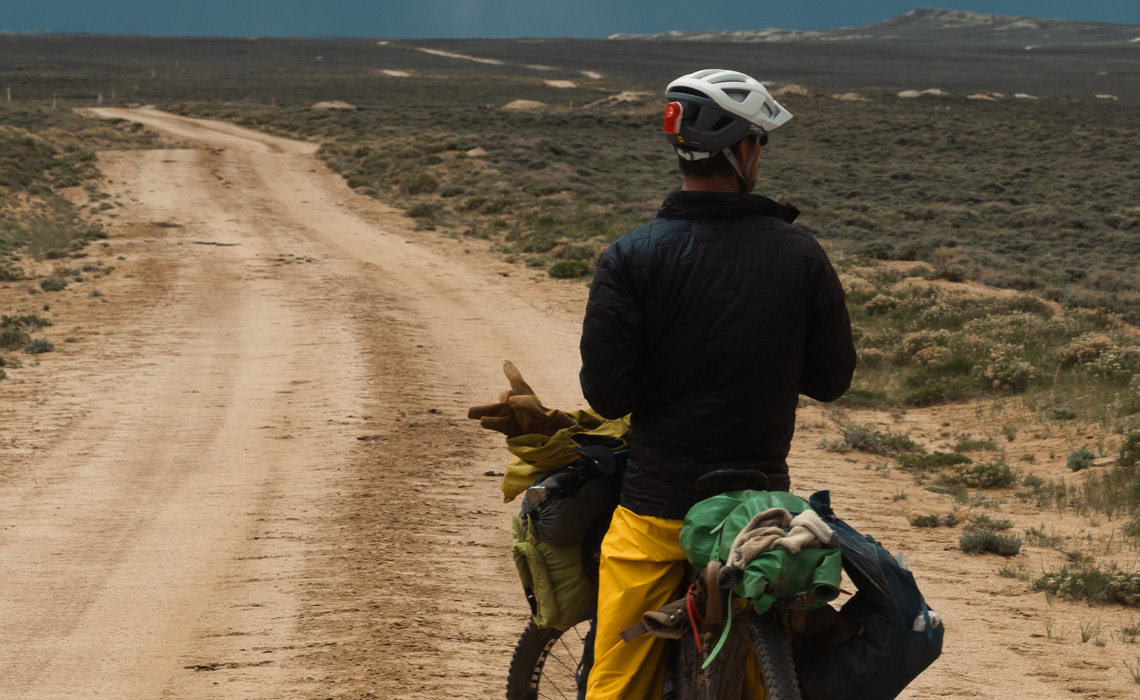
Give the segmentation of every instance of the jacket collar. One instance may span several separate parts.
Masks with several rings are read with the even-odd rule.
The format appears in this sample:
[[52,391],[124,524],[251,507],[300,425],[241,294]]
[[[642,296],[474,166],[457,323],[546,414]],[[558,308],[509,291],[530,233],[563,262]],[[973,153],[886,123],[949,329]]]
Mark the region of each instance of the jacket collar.
[[757,215],[763,215],[781,219],[788,223],[792,223],[800,213],[794,206],[781,204],[763,196],[749,193],[676,190],[668,194],[657,214],[657,218],[672,219],[731,219]]

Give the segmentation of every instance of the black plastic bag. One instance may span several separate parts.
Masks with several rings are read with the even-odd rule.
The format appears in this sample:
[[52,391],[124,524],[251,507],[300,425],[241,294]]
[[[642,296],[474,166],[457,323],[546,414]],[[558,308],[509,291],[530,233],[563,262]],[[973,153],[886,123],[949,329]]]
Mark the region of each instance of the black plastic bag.
[[[837,517],[831,509],[829,491],[819,491],[809,499],[812,506],[838,535],[844,569],[858,590],[839,612],[863,631],[856,636],[832,646],[812,638],[803,639],[795,651],[796,668],[805,700],[892,700],[940,656],[945,626],[933,617],[910,571],[902,567],[891,554],[871,537],[860,533]],[[914,626],[920,618],[925,629],[915,631]]]

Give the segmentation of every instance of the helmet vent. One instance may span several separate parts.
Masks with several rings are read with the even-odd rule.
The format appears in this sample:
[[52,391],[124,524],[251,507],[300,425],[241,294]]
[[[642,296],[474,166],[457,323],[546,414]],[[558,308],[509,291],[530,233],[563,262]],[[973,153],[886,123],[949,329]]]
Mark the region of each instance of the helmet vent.
[[727,89],[723,92],[736,102],[743,103],[749,95],[748,91],[740,90],[733,90]]

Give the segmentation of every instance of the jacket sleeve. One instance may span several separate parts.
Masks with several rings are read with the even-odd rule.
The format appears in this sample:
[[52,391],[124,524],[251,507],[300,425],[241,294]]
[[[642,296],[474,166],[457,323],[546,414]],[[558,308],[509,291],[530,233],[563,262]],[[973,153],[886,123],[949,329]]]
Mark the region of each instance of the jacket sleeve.
[[622,262],[612,246],[600,259],[593,278],[586,310],[580,346],[582,361],[580,381],[584,397],[591,407],[604,417],[614,419],[630,414],[641,402],[641,372],[644,343],[644,316]]
[[800,392],[816,400],[827,402],[836,400],[846,392],[850,385],[856,363],[856,357],[850,321],[841,284],[825,253],[816,246],[817,259],[811,260],[813,288],[809,288],[807,333],[805,341],[804,360],[800,382]]

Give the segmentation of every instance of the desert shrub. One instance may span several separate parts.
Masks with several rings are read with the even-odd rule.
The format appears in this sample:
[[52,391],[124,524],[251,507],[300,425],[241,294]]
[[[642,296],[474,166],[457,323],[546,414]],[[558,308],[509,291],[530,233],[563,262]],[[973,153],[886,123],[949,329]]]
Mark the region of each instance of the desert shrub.
[[22,268],[18,266],[5,263],[4,261],[0,261],[0,282],[7,282],[21,280],[24,276],[24,272]]
[[1132,467],[1140,463],[1140,432],[1131,432],[1125,439],[1121,446],[1117,460],[1118,465],[1124,467]]
[[1108,336],[1102,333],[1095,332],[1084,334],[1057,350],[1057,357],[1063,368],[1071,367],[1078,364],[1086,365],[1092,363],[1105,352],[1116,347],[1116,343]]
[[959,539],[958,547],[962,551],[969,554],[979,554],[990,552],[1006,557],[1016,556],[1020,552],[1021,540],[1015,536],[1001,535],[989,529],[975,532],[963,534]]
[[1095,454],[1086,448],[1081,448],[1070,453],[1067,458],[1067,466],[1072,471],[1078,471],[1090,467],[1095,458]]
[[0,328],[0,350],[12,350],[23,347],[30,341],[30,336],[21,329],[13,327],[7,328]]
[[896,404],[895,403],[886,392],[857,388],[850,388],[836,403],[841,406],[855,408],[888,408]]
[[1064,543],[1064,538],[1059,535],[1046,533],[1043,525],[1040,527],[1031,527],[1025,530],[1024,535],[1024,540],[1029,543],[1038,546],[1059,549]]
[[963,453],[973,451],[995,451],[998,449],[994,442],[990,440],[976,439],[966,439],[957,443],[954,448],[954,452]]
[[933,380],[904,394],[903,401],[906,405],[917,407],[923,407],[963,400],[972,395],[973,384],[956,378]]
[[[904,336],[902,342],[902,350],[904,357],[924,365],[929,364],[934,361],[936,355],[949,356],[948,346],[953,336],[950,331],[943,329],[918,331]],[[944,355],[938,351],[946,351]]]
[[439,206],[430,203],[422,202],[414,205],[406,211],[407,216],[414,218],[427,218],[434,217],[439,211]]
[[940,484],[952,486],[959,485],[975,488],[992,488],[1009,486],[1015,482],[1017,477],[1010,467],[1003,462],[983,463],[959,467],[951,474],[943,475],[937,480]]
[[1057,420],[1071,420],[1077,417],[1076,411],[1067,407],[1059,407],[1053,409],[1051,413],[1052,417]]
[[1046,573],[1032,583],[1033,590],[1049,592],[1064,598],[1089,601],[1095,603],[1113,603],[1135,607],[1140,606],[1140,573],[1122,571],[1113,569],[1105,570],[1095,567],[1084,567],[1073,570],[1063,567],[1058,571]]
[[995,520],[984,514],[972,516],[963,528],[964,532],[993,531],[995,532],[1009,530],[1012,526],[1012,522],[1005,519]]
[[53,342],[45,338],[37,338],[26,344],[23,348],[23,352],[27,354],[41,354],[55,351],[55,346]]
[[1101,378],[1116,386],[1128,386],[1136,377],[1140,377],[1140,347],[1132,346],[1116,347],[1107,350],[1088,365],[1089,372],[1094,376]]
[[409,195],[415,195],[435,192],[439,187],[439,182],[431,173],[424,171],[420,171],[409,175],[409,176],[401,181],[401,188],[403,192]]
[[877,348],[869,347],[860,347],[857,352],[858,360],[858,366],[862,369],[876,369],[884,365],[886,358],[886,353]]
[[819,447],[835,452],[845,452],[851,450],[886,456],[903,452],[924,452],[923,448],[906,436],[887,433],[880,433],[866,426],[848,426],[841,429],[842,440],[822,441]]
[[67,283],[61,276],[54,274],[49,276],[40,282],[40,288],[45,291],[51,292],[64,290],[67,286]]
[[885,314],[896,308],[899,304],[899,300],[886,294],[880,293],[866,302],[863,307],[864,311],[870,316],[880,315]]
[[577,245],[563,245],[556,251],[555,255],[557,258],[571,260],[589,260],[596,257],[596,250],[593,246]]
[[553,264],[548,268],[547,273],[550,277],[565,279],[582,277],[590,275],[592,271],[591,265],[581,260],[563,260]]
[[1037,378],[1038,371],[1032,364],[1016,359],[1015,355],[981,362],[974,367],[972,374],[983,388],[1023,394]]
[[965,281],[967,277],[967,271],[960,265],[953,264],[934,268],[927,278],[931,279],[943,279],[952,282],[960,283]]
[[902,454],[898,459],[900,466],[906,469],[923,472],[930,472],[946,466],[951,466],[972,463],[971,459],[965,455],[958,453],[945,453],[937,451],[930,454]]
[[853,450],[882,455],[886,455],[888,451],[879,433],[867,427],[861,426],[850,426],[841,430],[846,447]]
[[43,328],[53,325],[50,319],[44,318],[34,314],[25,314],[27,315],[10,316],[4,315],[0,317],[0,329],[14,328],[29,333],[33,333]]
[[953,527],[960,521],[956,513],[950,513],[942,515],[935,514],[921,515],[914,515],[909,518],[910,525],[914,527],[927,527],[931,528],[940,526]]

